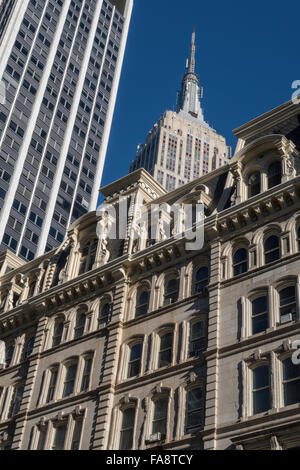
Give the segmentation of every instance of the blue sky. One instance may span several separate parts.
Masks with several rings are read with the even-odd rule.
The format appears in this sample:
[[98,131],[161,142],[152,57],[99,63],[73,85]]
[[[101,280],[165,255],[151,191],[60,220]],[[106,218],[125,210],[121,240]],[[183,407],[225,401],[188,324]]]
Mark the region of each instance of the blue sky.
[[103,186],[128,174],[130,162],[134,159],[138,143],[142,143],[155,121],[168,109],[176,107],[176,93],[179,88],[185,68],[185,62],[188,55],[192,30],[195,24],[197,39],[197,58],[196,67],[204,92],[203,107],[206,121],[228,140],[234,149],[236,140],[232,133],[233,129],[290,99],[292,94],[291,83],[300,78],[299,24],[300,2],[292,0],[283,2],[266,0],[254,0],[247,2],[239,0],[216,1],[204,2],[200,0],[135,0],[127,46],[102,183]]

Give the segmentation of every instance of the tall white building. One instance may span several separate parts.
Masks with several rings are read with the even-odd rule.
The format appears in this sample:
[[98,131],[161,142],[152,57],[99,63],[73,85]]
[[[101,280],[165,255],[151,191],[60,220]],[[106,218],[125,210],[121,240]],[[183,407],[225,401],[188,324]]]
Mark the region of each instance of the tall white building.
[[30,260],[59,245],[64,238],[67,227],[86,212],[95,210],[97,206],[98,192],[101,180],[133,5],[133,0],[12,0],[0,3],[0,79],[6,90],[5,104],[0,104],[0,247],[4,250],[8,248],[25,260]]
[[216,169],[228,163],[231,150],[227,145],[224,137],[220,135],[205,122],[200,100],[202,93],[198,76],[195,72],[195,57],[196,47],[194,30],[192,38],[190,58],[187,62],[187,71],[183,78],[179,96],[177,112],[167,110],[147,135],[145,143],[138,146],[136,158],[131,165],[130,173],[140,168],[145,168],[167,191],[171,191]]

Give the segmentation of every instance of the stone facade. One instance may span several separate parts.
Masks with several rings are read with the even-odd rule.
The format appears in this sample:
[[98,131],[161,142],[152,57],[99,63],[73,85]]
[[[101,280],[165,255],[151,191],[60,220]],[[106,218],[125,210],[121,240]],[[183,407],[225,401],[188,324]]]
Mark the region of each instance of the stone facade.
[[[300,210],[299,123],[300,107],[288,103],[234,131],[239,138],[237,152],[230,163],[168,194],[145,170],[141,169],[102,189],[106,203],[116,207],[126,199],[128,228],[125,240],[112,240],[104,237],[107,213],[90,213],[73,224],[64,243],[58,248],[27,264],[9,252],[2,254],[0,261],[0,340],[5,343],[6,363],[0,373],[0,449],[162,449],[169,450],[282,449],[299,447],[300,385],[300,369],[292,364],[293,341],[299,339],[300,285],[299,269],[300,249]],[[172,236],[134,243],[131,236],[136,220],[136,203],[148,210],[154,204],[174,204],[203,203],[205,207],[205,245],[200,251],[187,250],[185,238]]]

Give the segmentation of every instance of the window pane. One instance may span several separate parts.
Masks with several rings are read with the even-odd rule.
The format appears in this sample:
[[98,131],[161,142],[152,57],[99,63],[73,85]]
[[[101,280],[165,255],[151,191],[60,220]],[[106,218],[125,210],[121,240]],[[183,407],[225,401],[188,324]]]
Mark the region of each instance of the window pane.
[[131,450],[133,446],[133,436],[135,417],[135,408],[131,408],[124,411],[123,414],[122,424],[120,436],[120,444],[119,446],[120,450]]
[[79,450],[80,441],[82,428],[82,420],[78,419],[75,422],[74,430],[72,439],[71,450]]
[[66,377],[64,386],[63,397],[64,397],[68,396],[72,394],[74,389],[75,380],[77,369],[77,364],[73,364],[67,368]]
[[268,310],[267,303],[267,298],[266,296],[255,299],[252,303],[252,314],[253,316],[258,315],[264,313]]
[[66,425],[64,425],[56,428],[55,431],[54,441],[52,446],[52,450],[64,450],[64,446],[66,434]]
[[270,166],[268,172],[268,185],[269,189],[270,189],[280,184],[281,184],[282,172],[282,167],[281,162],[275,162],[271,165]]
[[194,427],[203,425],[203,420],[204,398],[203,389],[199,388],[198,389],[194,389],[188,392],[187,397],[187,427]]
[[260,173],[258,172],[251,174],[248,180],[249,190],[249,197],[252,197],[260,193],[261,192],[260,177]]
[[155,402],[155,403],[152,432],[153,434],[161,432],[160,433],[165,436],[166,435],[167,427],[167,423],[168,403],[168,399],[166,398],[167,399],[162,399]]
[[264,366],[260,367],[257,367],[253,372],[253,386],[254,390],[270,386],[269,385],[269,380],[270,382],[269,375],[269,366]]
[[270,408],[270,393],[269,389],[263,389],[265,390],[258,391],[253,394],[253,410],[254,414],[257,414],[262,413],[269,410]]

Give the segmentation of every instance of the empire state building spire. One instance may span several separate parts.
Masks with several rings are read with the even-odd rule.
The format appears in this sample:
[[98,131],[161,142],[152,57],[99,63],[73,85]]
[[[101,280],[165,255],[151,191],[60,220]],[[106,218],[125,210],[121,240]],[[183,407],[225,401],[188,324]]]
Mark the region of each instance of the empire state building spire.
[[178,106],[177,112],[184,115],[189,115],[201,122],[205,124],[203,113],[200,102],[200,91],[199,80],[198,76],[195,72],[195,68],[196,44],[195,37],[196,39],[195,28],[192,35],[190,57],[187,61],[186,67],[187,71],[183,78],[182,83],[181,90],[179,95]]

